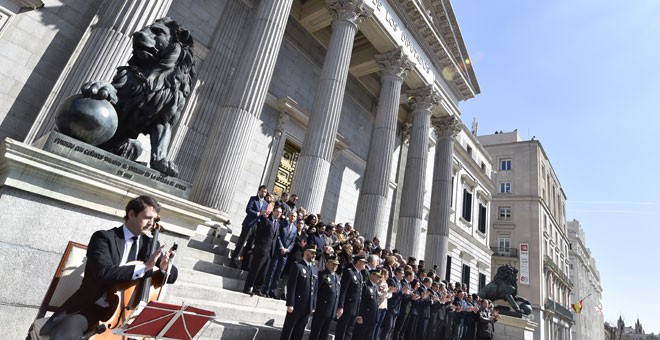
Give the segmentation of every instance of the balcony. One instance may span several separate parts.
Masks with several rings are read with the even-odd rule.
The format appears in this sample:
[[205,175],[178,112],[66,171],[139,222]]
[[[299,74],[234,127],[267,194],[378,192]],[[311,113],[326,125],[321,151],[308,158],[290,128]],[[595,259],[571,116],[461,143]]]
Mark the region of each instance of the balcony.
[[574,322],[573,314],[571,311],[560,304],[548,298],[545,303],[545,307],[546,311],[549,311],[554,313],[566,319],[572,323]]
[[491,247],[491,248],[494,252],[493,256],[510,257],[518,258],[518,249],[516,248],[509,248]]
[[550,270],[550,271],[554,273],[556,277],[568,287],[572,289],[573,285],[571,281],[561,268],[547,255],[545,255],[544,258],[544,269]]

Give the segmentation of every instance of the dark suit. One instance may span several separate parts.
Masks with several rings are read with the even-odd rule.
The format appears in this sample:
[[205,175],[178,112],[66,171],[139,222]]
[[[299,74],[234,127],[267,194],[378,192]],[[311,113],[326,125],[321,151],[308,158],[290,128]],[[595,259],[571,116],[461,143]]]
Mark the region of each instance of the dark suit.
[[[268,272],[266,276],[267,282],[262,289],[263,292],[272,295],[274,294],[283,271],[288,259],[289,255],[293,250],[297,235],[296,222],[292,225],[286,220],[282,220],[277,241],[277,248],[270,263]],[[288,250],[287,254],[282,255],[280,249],[286,249]]]
[[[109,288],[118,283],[133,281],[133,275],[136,265],[128,265],[120,266],[126,242],[124,238],[123,226],[108,230],[97,231],[92,235],[87,248],[85,271],[80,288],[55,312],[42,329],[43,334],[47,334],[66,314],[81,314],[88,320],[88,329],[96,327],[98,322],[108,318],[105,313],[112,312],[109,308],[104,309],[99,307],[95,302],[105,295]],[[149,257],[148,249],[154,239],[143,236],[139,240],[140,245],[136,258],[141,261],[147,261]],[[178,275],[177,267],[172,266],[167,283],[174,283]]]
[[[407,328],[410,318],[410,314],[412,307],[412,296],[409,294],[401,296],[402,298],[398,317],[397,318],[392,338],[396,340],[405,338],[405,332]],[[410,283],[404,278],[401,282],[402,287],[406,287],[409,289],[411,289]]]
[[281,220],[271,217],[261,217],[257,223],[256,228],[254,246],[251,257],[249,272],[245,282],[244,291],[248,291],[256,285],[259,289],[263,284],[265,275],[268,268],[269,260],[273,255],[277,248],[277,244]]
[[361,273],[351,264],[344,272],[342,276],[338,308],[343,308],[343,313],[338,322],[335,333],[335,340],[351,339],[353,334],[353,330],[358,312],[364,284]]
[[354,335],[355,339],[371,339],[373,335],[378,316],[379,292],[379,287],[370,280],[368,280],[363,290],[358,315],[362,317],[362,323],[355,326],[355,333]]
[[392,296],[388,300],[387,307],[387,311],[385,319],[383,323],[383,329],[380,338],[384,340],[389,340],[392,336],[398,315],[399,315],[403,294],[401,282],[396,279],[396,277],[390,277],[387,282],[388,282],[388,287],[396,287],[397,291],[392,293]]
[[330,324],[336,313],[337,306],[339,297],[340,287],[339,277],[336,273],[332,273],[326,269],[319,273],[317,301],[316,308],[313,316],[309,340],[315,340],[319,339],[323,340],[327,339]]
[[[431,313],[431,303],[432,305],[431,297],[434,295],[430,295],[426,298],[421,298],[414,303],[417,308],[418,324],[417,324],[415,336],[420,339],[425,339]],[[418,288],[418,293],[420,297],[423,297],[425,292],[433,293],[431,290],[423,285]]]
[[235,248],[231,255],[232,259],[237,259],[240,255],[245,242],[252,229],[252,227],[256,225],[259,219],[261,212],[265,211],[269,204],[263,198],[260,202],[259,196],[251,196],[246,206],[246,216],[242,223],[242,227],[240,235]]
[[316,268],[312,265],[308,265],[305,261],[297,262],[292,269],[287,284],[287,298],[286,307],[293,306],[293,312],[287,313],[282,330],[281,340],[295,340],[303,338],[304,330],[310,315],[314,309],[316,304],[316,295],[318,275]]

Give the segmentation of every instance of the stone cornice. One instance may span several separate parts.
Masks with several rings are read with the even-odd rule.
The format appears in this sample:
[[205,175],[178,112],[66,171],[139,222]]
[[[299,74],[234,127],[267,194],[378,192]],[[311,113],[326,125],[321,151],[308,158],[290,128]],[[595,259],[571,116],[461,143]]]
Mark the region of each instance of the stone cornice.
[[[471,71],[471,67],[464,62],[469,59],[465,51],[465,59],[461,53],[456,54],[452,53],[450,46],[444,41],[442,36],[437,32],[439,31],[433,24],[428,16],[416,1],[404,0],[386,0],[389,2],[423,49],[426,54],[430,57],[435,67],[443,76],[448,84],[452,86],[461,100],[466,100],[474,97],[480,91],[477,83],[476,78],[472,72],[465,72],[466,68]],[[450,32],[453,37],[457,31],[455,30]],[[461,40],[459,45],[466,51]],[[451,41],[458,41],[454,36]],[[451,16],[454,22],[453,11]]]

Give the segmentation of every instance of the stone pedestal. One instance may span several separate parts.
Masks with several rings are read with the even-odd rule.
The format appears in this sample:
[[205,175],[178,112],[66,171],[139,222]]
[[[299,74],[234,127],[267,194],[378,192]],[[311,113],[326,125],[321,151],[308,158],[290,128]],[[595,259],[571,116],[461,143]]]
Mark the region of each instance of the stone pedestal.
[[538,325],[538,323],[529,320],[525,318],[518,318],[501,315],[495,325],[495,333],[494,340],[534,340],[534,332]]

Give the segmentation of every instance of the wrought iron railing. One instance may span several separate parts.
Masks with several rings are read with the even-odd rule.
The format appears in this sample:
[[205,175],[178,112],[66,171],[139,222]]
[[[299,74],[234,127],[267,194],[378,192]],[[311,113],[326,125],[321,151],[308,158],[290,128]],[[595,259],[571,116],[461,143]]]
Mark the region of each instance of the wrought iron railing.
[[518,249],[516,248],[509,248],[491,247],[491,248],[494,252],[493,256],[513,257],[518,257]]
[[545,303],[545,307],[546,309],[554,312],[555,314],[559,315],[572,322],[574,321],[574,317],[572,312],[568,309],[560,304],[548,298]]

